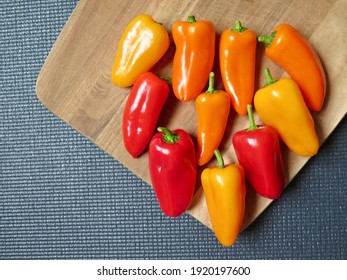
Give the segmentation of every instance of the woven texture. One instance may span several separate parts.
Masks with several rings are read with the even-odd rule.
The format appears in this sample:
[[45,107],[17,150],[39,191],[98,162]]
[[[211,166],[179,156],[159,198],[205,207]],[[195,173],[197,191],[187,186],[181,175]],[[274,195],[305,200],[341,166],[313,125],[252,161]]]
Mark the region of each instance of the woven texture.
[[46,57],[77,2],[73,1],[24,1],[0,0],[1,71],[0,118],[0,259],[347,259],[347,181],[346,170],[347,125],[346,117],[323,145],[318,155],[311,159],[290,184],[280,199],[276,201],[245,231],[241,233],[235,245],[230,248],[224,248],[217,243],[214,233],[187,214],[175,219],[170,219],[161,213],[152,188],[132,174],[120,164],[56,117],[40,104],[35,93],[35,82]]

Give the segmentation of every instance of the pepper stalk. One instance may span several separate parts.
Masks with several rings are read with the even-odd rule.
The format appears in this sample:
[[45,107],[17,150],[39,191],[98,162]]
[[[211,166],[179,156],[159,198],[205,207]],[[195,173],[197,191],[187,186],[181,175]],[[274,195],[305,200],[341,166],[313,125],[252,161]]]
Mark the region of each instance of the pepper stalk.
[[225,166],[223,158],[219,150],[217,148],[214,152],[215,155],[217,160],[217,164],[218,168],[224,168]]
[[264,71],[265,76],[266,80],[266,84],[263,86],[265,87],[274,83],[278,81],[274,79],[273,79],[269,69],[267,68],[265,68]]
[[163,141],[170,144],[175,144],[179,139],[180,137],[181,136],[173,132],[167,128],[163,127],[159,127],[156,129],[160,132],[163,132],[163,136],[162,137]]
[[233,26],[231,29],[232,30],[236,32],[241,33],[247,30],[247,28],[243,27],[240,21],[238,20],[237,20],[234,28]]
[[258,127],[255,123],[253,114],[252,110],[252,106],[251,104],[247,104],[247,109],[250,125],[250,127],[246,130],[248,131],[252,131],[258,129]]
[[269,47],[270,47],[270,46],[273,41],[275,37],[277,32],[275,31],[273,32],[272,32],[270,36],[266,36],[262,35],[258,37],[258,41],[261,42],[267,43],[266,44],[266,46]]
[[210,72],[209,77],[209,86],[206,92],[207,93],[211,93],[209,94],[215,93],[220,91],[216,89],[214,87],[214,76],[215,76],[214,72]]

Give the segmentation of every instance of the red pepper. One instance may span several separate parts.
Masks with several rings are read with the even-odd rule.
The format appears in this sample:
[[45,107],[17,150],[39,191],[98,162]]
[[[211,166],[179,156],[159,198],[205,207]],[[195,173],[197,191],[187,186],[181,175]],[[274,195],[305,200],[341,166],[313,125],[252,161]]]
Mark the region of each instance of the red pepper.
[[123,115],[122,128],[124,145],[128,152],[135,158],[136,158],[143,153],[151,139],[155,130],[160,113],[165,102],[169,94],[169,87],[167,83],[151,72],[146,72],[137,79],[129,94],[124,110]]
[[244,168],[247,180],[259,195],[272,199],[280,197],[285,185],[284,169],[281,154],[279,136],[275,129],[269,126],[261,125],[257,126],[255,125],[251,105],[247,105],[248,114],[250,122],[250,128],[245,130],[239,131],[233,135],[232,141],[239,162]]
[[176,217],[182,214],[188,207],[192,199],[196,183],[197,167],[196,157],[194,144],[191,138],[187,132],[181,129],[171,131],[166,128],[158,128],[159,132],[155,134],[150,143],[149,148],[149,168],[152,184],[162,211],[167,215],[172,217]]

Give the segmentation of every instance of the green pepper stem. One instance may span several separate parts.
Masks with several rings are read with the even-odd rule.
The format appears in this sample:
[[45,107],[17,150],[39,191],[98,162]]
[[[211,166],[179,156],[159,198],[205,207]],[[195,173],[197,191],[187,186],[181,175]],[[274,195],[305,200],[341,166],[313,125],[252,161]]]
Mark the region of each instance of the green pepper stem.
[[188,16],[189,23],[195,23],[196,21],[195,16],[191,15]]
[[225,167],[224,162],[224,161],[220,152],[217,148],[215,151],[214,149],[214,153],[215,155],[217,160],[217,164],[218,168],[223,168]]
[[248,129],[247,130],[247,131],[251,131],[259,129],[258,128],[258,127],[255,123],[252,109],[252,105],[251,104],[247,104],[247,109],[250,125]]
[[174,144],[179,140],[180,136],[178,134],[171,131],[167,128],[163,127],[158,127],[157,130],[164,133],[162,137],[163,141],[167,143]]
[[234,28],[233,26],[231,29],[232,30],[239,33],[243,32],[247,30],[247,28],[243,27],[240,21],[238,20],[237,20]]
[[160,76],[160,79],[164,81],[170,85],[172,85],[172,81],[171,77],[167,76]]
[[270,36],[258,36],[258,40],[259,42],[263,42],[267,44],[265,45],[268,47],[270,47],[270,46],[274,39],[276,35],[276,31],[275,31],[273,32],[272,32]]
[[272,84],[276,82],[278,80],[273,79],[271,75],[270,71],[267,67],[266,69],[265,67],[264,72],[266,80],[266,83],[264,87],[265,87]]
[[209,79],[209,86],[206,92],[207,93],[215,93],[219,91],[219,90],[214,89],[214,74],[215,76],[214,72],[210,72]]

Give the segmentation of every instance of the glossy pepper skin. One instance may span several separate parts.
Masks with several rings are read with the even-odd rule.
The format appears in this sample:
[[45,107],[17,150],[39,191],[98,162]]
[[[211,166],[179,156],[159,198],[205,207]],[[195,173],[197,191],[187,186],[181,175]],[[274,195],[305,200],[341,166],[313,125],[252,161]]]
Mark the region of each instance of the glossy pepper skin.
[[152,17],[146,14],[141,14],[133,19],[126,28],[121,37],[118,48],[112,71],[112,81],[116,86],[123,87],[128,87],[132,85],[140,75],[150,70],[160,59],[168,49],[170,42],[168,32],[161,24],[154,21]]
[[271,35],[272,36],[259,36],[258,40],[262,42],[266,42],[267,46],[265,53],[270,59],[282,67],[298,85],[306,103],[309,109],[317,112],[321,110],[325,98],[326,88],[326,77],[319,57],[315,50],[305,37],[289,24],[281,24],[275,28]]
[[237,238],[243,222],[245,210],[245,198],[246,194],[245,179],[245,175],[243,167],[238,164],[232,164],[225,166],[219,151],[217,149],[215,153],[218,161],[218,165],[214,167],[204,169],[201,175],[201,180],[212,225],[213,230],[218,240],[222,245],[227,246],[233,245]]
[[291,151],[301,156],[313,156],[318,152],[319,146],[319,140],[315,130],[315,126],[314,121],[308,108],[305,103],[299,88],[295,82],[289,78],[283,78],[277,81],[272,79],[271,75],[268,69],[265,69],[265,74],[267,82],[265,86],[257,91],[254,98],[254,106],[263,123],[276,129],[279,134],[281,139]]
[[186,210],[190,203],[193,196],[196,183],[197,170],[195,149],[193,141],[187,132],[181,129],[171,131],[165,128],[158,128],[159,132],[155,134],[150,143],[149,148],[149,168],[152,184],[162,211],[168,216],[172,217],[176,217],[180,215]]
[[201,166],[209,162],[213,156],[215,151],[218,147],[223,137],[227,123],[230,109],[230,99],[227,93],[224,91],[214,89],[214,73],[211,71],[209,81],[209,87],[207,91],[199,95],[195,100],[195,104],[197,116],[197,155],[198,165]]
[[255,76],[256,55],[257,35],[251,30],[243,27],[239,21],[237,21],[235,27],[226,29],[221,33],[219,43],[219,61],[222,80],[225,89],[230,95],[233,108],[240,115],[247,115],[246,105],[253,103]]
[[244,168],[247,180],[259,195],[272,199],[278,199],[282,193],[285,186],[285,181],[284,170],[281,152],[279,135],[275,129],[269,126],[261,125],[257,126],[254,121],[252,110],[252,107],[249,103],[247,106],[250,123],[250,128],[236,132],[233,136],[232,140],[235,151],[239,162]]
[[215,45],[215,29],[213,25],[210,21],[196,21],[194,16],[189,16],[189,22],[180,21],[173,24],[172,29],[172,34],[176,49],[173,61],[172,80],[172,85],[175,96],[182,101],[189,101],[195,99],[204,89],[207,82],[214,63]]
[[123,142],[128,152],[135,158],[141,155],[148,145],[153,135],[159,118],[160,113],[167,99],[170,90],[167,83],[151,72],[146,72],[139,77],[136,81],[130,92],[124,108],[123,115],[122,124]]

